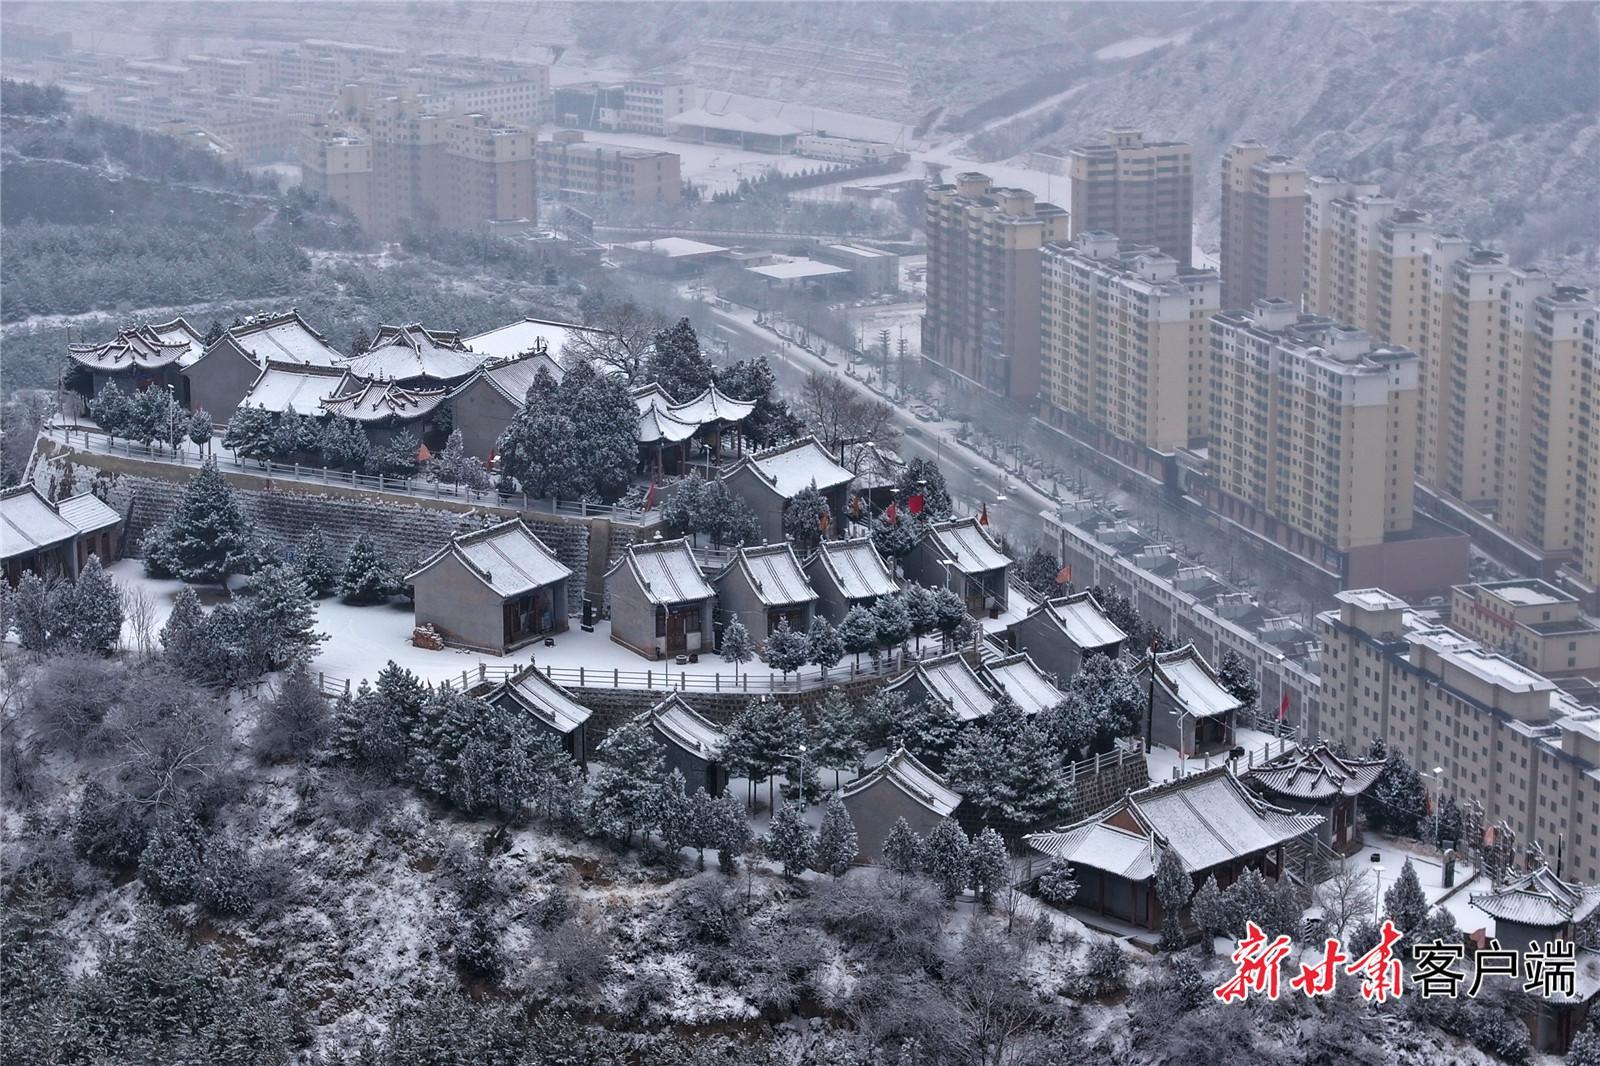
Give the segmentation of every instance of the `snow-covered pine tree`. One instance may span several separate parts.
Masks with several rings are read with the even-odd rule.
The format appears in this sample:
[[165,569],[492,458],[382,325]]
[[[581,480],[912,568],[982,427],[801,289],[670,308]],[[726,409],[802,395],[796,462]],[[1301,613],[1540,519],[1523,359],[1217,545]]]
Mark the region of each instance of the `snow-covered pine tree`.
[[319,445],[323,464],[329,468],[354,471],[364,470],[371,456],[370,440],[360,426],[352,420],[335,415],[329,418],[322,429]]
[[666,495],[662,510],[663,521],[681,534],[697,537],[704,529],[702,502],[706,487],[706,483],[697,472],[692,472]]
[[[61,641],[67,646],[90,652],[107,653],[115,648],[120,638],[124,615],[120,590],[102,568],[98,555],[91,554],[73,583],[68,616],[53,620],[52,629],[59,632]],[[67,588],[63,582],[58,588]]]
[[594,778],[594,789],[590,804],[591,821],[598,831],[631,844],[635,830],[650,831],[661,780],[665,775],[665,751],[648,726],[638,720],[630,720],[612,731],[598,747],[597,754],[602,763]]
[[724,628],[721,637],[720,654],[723,660],[734,664],[734,676],[738,678],[740,665],[753,659],[755,655],[754,645],[748,630],[739,619],[736,612]]
[[291,664],[306,664],[313,658],[327,635],[315,632],[316,612],[309,588],[300,570],[290,565],[273,565],[261,569],[254,577],[251,595],[245,605],[246,618],[264,650],[269,667],[275,669]]
[[296,549],[296,559],[299,571],[312,595],[319,598],[327,595],[338,585],[341,573],[326,537],[319,525],[314,524],[302,539]]
[[777,381],[769,361],[765,356],[757,356],[714,371],[716,384],[720,391],[735,399],[754,402],[754,409],[740,425],[740,432],[748,440],[760,447],[767,447],[798,436],[804,432],[804,422],[791,411],[787,401],[776,395]]
[[140,879],[156,900],[166,905],[181,905],[192,901],[198,888],[202,865],[200,828],[186,811],[169,809],[162,812],[140,857],[139,864]]
[[917,872],[922,868],[925,844],[910,826],[904,817],[898,817],[887,835],[883,847],[883,861],[891,871],[903,876]]
[[1141,733],[1146,698],[1125,662],[1103,655],[1087,657],[1080,670],[1068,681],[1069,698],[1077,699],[1096,724],[1092,747],[1095,752],[1110,751],[1118,738]]
[[1384,892],[1383,902],[1385,913],[1403,933],[1409,933],[1423,924],[1428,916],[1429,904],[1411,860],[1407,857],[1394,884]]
[[1011,881],[1010,858],[1003,839],[993,827],[985,827],[972,839],[970,859],[970,886],[986,911],[991,908],[995,899],[1004,892]]
[[702,394],[713,382],[713,370],[702,354],[696,333],[687,318],[681,318],[678,322],[655,335],[649,367],[649,376],[679,402],[686,402]]
[[1217,671],[1219,685],[1242,703],[1244,712],[1247,717],[1254,715],[1258,708],[1259,696],[1259,685],[1254,672],[1244,658],[1231,649],[1226,649],[1219,661]]
[[347,557],[340,582],[340,589],[345,602],[355,604],[375,604],[385,602],[392,593],[394,582],[372,538],[363,531],[353,544]]
[[1164,953],[1183,950],[1185,939],[1182,926],[1182,909],[1188,902],[1193,885],[1192,879],[1173,848],[1162,848],[1155,874],[1155,889],[1163,910],[1163,920],[1159,947]]
[[845,650],[842,640],[837,631],[826,618],[819,613],[814,618],[805,635],[809,650],[809,662],[819,666],[825,672],[835,666],[844,656]]
[[1056,555],[1037,543],[1023,561],[1019,575],[1023,583],[1042,596],[1048,597],[1057,595],[1060,590],[1056,578],[1061,569],[1060,562]]
[[272,429],[271,448],[273,457],[276,461],[289,463],[298,462],[302,456],[319,451],[321,443],[321,427],[313,420],[307,418],[296,412],[291,403],[276,418]]
[[1243,936],[1245,921],[1254,921],[1259,926],[1270,924],[1273,907],[1272,892],[1263,874],[1255,867],[1247,867],[1240,875],[1223,893],[1230,903],[1235,924],[1229,931],[1229,936]]
[[88,403],[88,412],[100,428],[112,438],[120,437],[129,438],[132,418],[132,399],[113,381],[107,385]]
[[878,645],[877,626],[873,612],[868,608],[858,604],[850,608],[841,623],[838,634],[846,652],[855,655],[855,665],[859,666],[861,654],[874,650]]
[[893,523],[880,517],[873,518],[869,524],[871,538],[878,553],[891,564],[910,555],[916,544],[915,522],[901,513]]
[[212,443],[214,436],[214,423],[210,414],[202,408],[198,408],[189,413],[185,434],[189,442],[200,448],[208,448]]
[[920,520],[944,520],[952,515],[952,501],[943,471],[936,461],[923,457],[914,457],[903,467],[896,484],[896,498],[900,501],[902,509],[907,509],[912,495],[920,493],[924,498],[923,510],[919,516]]
[[1370,798],[1363,808],[1372,826],[1379,830],[1405,836],[1415,837],[1426,808],[1426,791],[1420,775],[1402,753],[1393,750],[1387,754],[1385,767],[1370,790]]
[[1241,926],[1242,922],[1232,899],[1228,898],[1219,888],[1214,875],[1208,875],[1195,894],[1191,903],[1191,916],[1202,932],[1201,941],[1202,952],[1207,955],[1214,954],[1214,940],[1219,937],[1231,937],[1236,927]]
[[824,523],[830,529],[834,520],[829,503],[813,484],[797,491],[783,512],[782,528],[785,535],[803,556],[815,550],[825,535]]
[[845,873],[859,852],[859,841],[856,828],[842,797],[836,793],[827,804],[822,821],[817,843],[817,863],[837,878]]
[[911,631],[914,636],[920,638],[936,631],[938,624],[938,613],[935,595],[931,590],[919,584],[909,583],[900,594],[909,619]]
[[186,487],[174,513],[160,529],[161,556],[172,568],[176,576],[188,583],[223,583],[229,575],[246,571],[254,558],[254,548],[246,521],[232,490],[219,473],[214,459],[207,459]]
[[222,441],[223,447],[231,451],[240,459],[266,460],[272,458],[275,441],[275,420],[272,413],[259,406],[245,404],[237,407],[228,420],[227,427]]
[[954,820],[946,818],[937,824],[929,833],[924,843],[922,869],[947,900],[954,900],[969,883],[971,867],[971,843],[966,834]]
[[904,644],[911,634],[911,625],[910,618],[901,596],[896,594],[878,597],[873,608],[873,616],[879,645],[886,649],[892,649]]
[[959,595],[947,588],[939,588],[934,593],[935,626],[941,635],[944,646],[948,647],[950,640],[958,632],[969,617],[966,606]]
[[725,789],[723,793],[713,801],[709,829],[709,838],[713,847],[717,850],[719,869],[723,874],[730,876],[735,872],[735,858],[749,849],[753,836],[744,803],[732,794],[731,790]]
[[637,424],[638,412],[627,384],[619,378],[599,373],[592,363],[580,360],[570,367],[557,388],[558,402],[562,409],[571,413],[582,474],[582,496],[593,495],[604,501],[616,500],[629,487],[638,459]]
[[267,762],[296,758],[307,758],[320,751],[327,740],[329,725],[329,706],[316,681],[302,662],[286,672],[275,695],[261,704],[261,710],[252,740],[252,746],[258,759]]
[[790,626],[788,619],[784,618],[777,629],[768,636],[766,656],[769,665],[779,670],[785,676],[804,667],[809,660],[811,650],[805,633],[797,633]]
[[1039,725],[1049,737],[1052,745],[1069,762],[1081,757],[1097,735],[1099,724],[1091,707],[1087,706],[1081,693],[1069,687],[1060,701],[1039,715]]
[[865,752],[862,717],[840,688],[829,689],[817,714],[817,723],[813,733],[813,756],[818,765],[835,770],[835,788],[839,786],[840,774],[843,769],[852,769],[858,765]]
[[768,831],[763,840],[763,847],[766,854],[780,863],[786,880],[792,881],[809,867],[816,850],[816,839],[814,831],[804,817],[803,808],[800,804],[785,802],[772,817]]
[[759,522],[750,506],[740,497],[734,494],[721,479],[707,482],[701,496],[701,509],[699,513],[699,531],[709,535],[715,545],[723,546],[760,543],[763,539]]
[[1070,865],[1064,860],[1054,859],[1038,878],[1038,891],[1040,896],[1053,905],[1060,907],[1066,906],[1076,895],[1079,888]]
[[702,872],[706,869],[705,854],[706,848],[714,848],[716,843],[715,828],[715,802],[702,786],[689,797],[689,829],[688,846],[695,848],[697,853],[697,869]]
[[658,828],[663,851],[670,866],[676,867],[681,849],[693,839],[694,829],[693,820],[694,810],[692,801],[688,794],[686,781],[680,770],[675,768],[661,778],[653,820]]
[[1302,934],[1304,908],[1294,882],[1286,876],[1279,876],[1272,890],[1272,901],[1267,914],[1267,921],[1261,924],[1268,937],[1274,938],[1280,935],[1287,935],[1294,939],[1300,939]]

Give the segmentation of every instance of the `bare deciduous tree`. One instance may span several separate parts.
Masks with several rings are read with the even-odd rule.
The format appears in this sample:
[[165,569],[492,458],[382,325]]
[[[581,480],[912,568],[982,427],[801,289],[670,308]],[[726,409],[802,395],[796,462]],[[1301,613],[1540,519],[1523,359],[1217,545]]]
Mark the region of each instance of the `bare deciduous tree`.
[[[630,300],[603,305],[589,325],[600,332],[576,331],[569,336],[560,354],[565,362],[576,359],[592,362],[600,371],[618,374],[630,384],[643,383],[653,337],[668,324],[662,316]],[[673,397],[681,400],[689,397]]]
[[839,375],[818,371],[811,374],[802,389],[801,403],[808,426],[829,450],[837,454],[841,444],[871,441],[883,448],[891,450],[898,444],[899,432],[889,405],[865,395]]
[[143,657],[152,653],[155,647],[156,625],[155,605],[148,591],[140,586],[127,584],[119,587],[121,595],[124,619],[133,633],[133,649],[138,656]]
[[1315,900],[1323,908],[1323,927],[1327,934],[1342,939],[1348,930],[1357,920],[1372,913],[1374,905],[1372,890],[1366,870],[1360,864],[1347,862],[1337,866],[1330,877],[1317,886],[1314,893]]

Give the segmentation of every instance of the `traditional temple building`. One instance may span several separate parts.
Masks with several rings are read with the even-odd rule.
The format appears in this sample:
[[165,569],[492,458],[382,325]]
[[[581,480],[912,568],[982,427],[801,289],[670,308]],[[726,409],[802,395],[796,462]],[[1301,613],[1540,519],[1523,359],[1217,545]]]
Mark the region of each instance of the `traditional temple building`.
[[719,796],[727,786],[730,775],[720,760],[727,739],[722,729],[691,707],[675,692],[636,719],[646,723],[666,748],[666,770],[676,769],[683,774],[688,794],[703,788],[711,797]]
[[928,523],[905,564],[906,575],[928,586],[951,589],[961,596],[971,614],[976,618],[991,617],[1005,611],[1008,603],[1008,574],[1012,561],[997,545],[977,518],[968,517]]
[[417,625],[431,625],[446,643],[488,651],[500,655],[545,636],[566,631],[569,623],[568,583],[573,572],[518,518],[456,537],[404,578],[413,588]]
[[818,596],[817,610],[833,624],[838,625],[853,607],[871,608],[880,596],[893,594],[901,588],[898,581],[869,538],[840,540],[823,540],[816,551],[805,563],[806,573]]
[[815,437],[805,437],[746,456],[722,476],[729,488],[753,509],[764,538],[773,542],[785,539],[783,525],[784,515],[790,503],[803,490],[814,487],[827,502],[831,513],[829,536],[842,536],[847,523],[847,489],[854,477],[850,471],[839,465]]
[[804,633],[810,626],[817,597],[790,544],[781,543],[752,547],[740,547],[727,565],[711,581],[717,592],[718,616],[723,625],[736,615],[749,632],[758,650],[764,651],[768,638],[786,621],[794,632]]
[[348,419],[360,425],[374,446],[381,446],[407,432],[434,449],[443,445],[446,434],[439,421],[440,408],[450,393],[445,389],[412,390],[391,382],[351,379],[347,381],[348,389],[321,402],[322,412],[335,417]]
[[1324,819],[1318,835],[1323,842],[1342,854],[1348,854],[1360,847],[1361,839],[1357,816],[1357,798],[1377,781],[1385,764],[1383,759],[1357,759],[1338,756],[1325,743],[1288,751],[1271,761],[1247,770],[1242,778],[1274,802],[1303,813],[1317,814]]
[[103,564],[109,564],[119,556],[122,515],[88,491],[56,502],[49,501],[30,482],[0,491],[0,557],[6,582],[13,585],[28,571],[46,580],[57,576],[75,577],[92,554],[98,555]]
[[1017,703],[1024,713],[1031,715],[1047,710],[1061,702],[1066,697],[1050,677],[1044,673],[1026,652],[985,661],[978,671],[996,693],[1002,693]]
[[1007,636],[1013,648],[1032,654],[1038,661],[1048,663],[1064,677],[1077,672],[1088,655],[1103,654],[1116,658],[1126,640],[1126,634],[1112,622],[1090,592],[1084,591],[1071,595],[1051,598],[1033,608],[1023,618],[1009,625]]
[[151,387],[173,387],[180,403],[189,404],[182,370],[197,361],[204,351],[203,337],[181,316],[166,323],[139,325],[122,329],[110,340],[97,344],[70,344],[67,352],[72,368],[67,383],[90,400],[109,384],[116,383],[123,392],[132,393]]
[[346,358],[327,343],[326,337],[292,309],[284,313],[255,315],[228,329],[224,335],[206,348],[202,356],[184,367],[182,373],[189,389],[185,399],[190,409],[204,409],[219,423],[226,422],[250,387],[269,363],[290,364],[343,368]]
[[1226,751],[1234,746],[1235,718],[1243,703],[1221,686],[1214,670],[1192,644],[1176,650],[1148,655],[1137,666],[1141,687],[1148,686],[1151,670],[1155,675],[1154,708],[1151,725],[1153,743],[1176,749],[1184,756]]
[[984,718],[993,710],[997,694],[968,663],[959,652],[921,660],[910,671],[885,687],[885,691],[900,692],[911,706],[919,702],[930,702],[943,707],[959,722],[970,722]]
[[876,864],[882,861],[884,843],[897,820],[904,818],[913,831],[923,838],[941,822],[951,817],[962,802],[961,794],[951,789],[942,777],[923,764],[902,747],[839,792],[856,828],[858,840],[858,862]]
[[714,640],[712,617],[715,595],[685,539],[632,544],[604,576],[610,616],[612,640],[650,659],[710,651]]
[[588,724],[592,711],[577,702],[561,687],[540,673],[535,665],[531,664],[479,697],[486,702],[505,709],[514,709],[528,715],[542,729],[556,738],[579,766],[587,766]]
[[461,338],[456,330],[429,330],[418,323],[402,326],[383,325],[365,352],[350,359],[348,365],[350,372],[363,379],[394,382],[416,390],[455,386],[479,368],[487,357],[474,352]]

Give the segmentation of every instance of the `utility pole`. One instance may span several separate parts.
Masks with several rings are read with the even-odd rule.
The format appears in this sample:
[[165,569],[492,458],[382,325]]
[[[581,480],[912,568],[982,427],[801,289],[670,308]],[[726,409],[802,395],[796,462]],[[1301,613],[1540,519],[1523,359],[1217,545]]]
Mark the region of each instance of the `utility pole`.
[[[1145,750],[1146,754],[1151,752],[1153,744],[1153,721],[1156,661],[1155,641],[1152,639],[1148,652],[1150,664],[1150,676],[1147,693],[1147,719],[1145,737]],[[1182,756],[1180,751],[1180,761]]]

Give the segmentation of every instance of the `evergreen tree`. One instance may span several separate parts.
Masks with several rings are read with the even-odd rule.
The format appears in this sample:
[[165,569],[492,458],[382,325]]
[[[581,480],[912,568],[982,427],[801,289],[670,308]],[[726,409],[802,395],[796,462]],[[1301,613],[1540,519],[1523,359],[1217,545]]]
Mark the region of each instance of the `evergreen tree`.
[[732,492],[724,481],[717,479],[706,483],[700,497],[697,524],[693,531],[709,535],[715,545],[759,544],[762,540],[760,524],[754,513],[744,500]]
[[835,789],[839,787],[840,771],[857,766],[865,753],[865,746],[862,740],[862,718],[840,688],[829,689],[819,710],[813,738],[812,754],[819,766],[835,769]]
[[716,847],[716,820],[715,801],[701,786],[689,798],[689,834],[687,843],[697,851],[697,869],[705,871],[705,849]]
[[920,492],[924,498],[923,510],[918,518],[923,521],[937,521],[949,518],[952,513],[952,500],[943,471],[934,460],[919,456],[911,459],[902,470],[897,480],[895,495],[903,509],[908,507],[911,496]]
[[1215,938],[1232,936],[1235,927],[1242,924],[1230,899],[1226,898],[1218,886],[1214,875],[1208,875],[1195,894],[1191,904],[1191,916],[1202,932],[1201,945],[1204,954],[1213,955]]
[[364,469],[370,475],[388,478],[408,479],[416,475],[419,467],[418,454],[422,444],[414,432],[407,430],[398,433],[381,447],[372,449],[369,453]]
[[996,897],[1005,891],[1011,880],[1010,859],[1003,838],[994,828],[983,828],[972,841],[970,883],[977,899],[986,910],[991,908]]
[[785,802],[773,816],[763,842],[764,852],[780,863],[786,880],[792,881],[809,867],[816,851],[816,835],[804,816],[802,804]]
[[1031,828],[1061,813],[1071,802],[1071,787],[1064,770],[1061,753],[1051,743],[1047,733],[1010,698],[1002,695],[984,721],[969,724],[955,740],[946,765],[953,787],[977,808],[986,822],[1000,820]]
[[340,583],[340,589],[345,602],[355,604],[373,604],[385,602],[393,592],[394,580],[370,535],[364,532],[357,537],[347,557]]
[[102,568],[98,555],[91,554],[74,582],[69,585],[65,582],[58,583],[56,590],[70,590],[70,596],[64,599],[65,610],[52,610],[50,627],[57,643],[62,646],[90,652],[107,653],[115,648],[120,638],[124,617],[120,590]]
[[835,792],[825,810],[818,839],[817,860],[822,868],[827,870],[835,877],[842,876],[857,856],[859,849],[858,835],[852,819],[842,797]]
[[874,650],[878,645],[877,625],[873,611],[858,604],[849,609],[838,630],[838,634],[846,652],[855,654],[855,663],[859,667],[861,654]]
[[1164,847],[1155,872],[1154,887],[1164,912],[1159,947],[1164,952],[1181,951],[1185,943],[1181,920],[1182,910],[1188,903],[1193,885],[1192,879],[1174,849]]
[[1260,927],[1273,923],[1274,905],[1272,891],[1261,872],[1253,867],[1247,867],[1240,875],[1223,893],[1230,903],[1234,924],[1229,930],[1229,935],[1235,937],[1243,936],[1245,921],[1253,921]]
[[937,631],[939,618],[936,597],[933,591],[921,585],[911,583],[906,586],[900,595],[907,612],[912,634],[919,638]]
[[372,345],[371,337],[365,327],[358,325],[352,332],[349,343],[350,354],[352,358],[366,353]]
[[1387,753],[1385,766],[1365,799],[1363,809],[1371,825],[1377,830],[1410,837],[1416,837],[1426,806],[1426,791],[1420,775],[1400,752]]
[[205,347],[209,347],[222,337],[225,333],[226,329],[220,321],[214,318],[211,322],[207,330],[202,339],[202,343]]
[[1244,713],[1248,716],[1257,712],[1259,697],[1259,684],[1248,663],[1235,651],[1229,649],[1224,651],[1218,665],[1218,681],[1222,688],[1243,704]]
[[917,872],[923,867],[925,844],[904,817],[898,817],[885,839],[883,847],[883,861],[889,869],[903,876]]
[[557,388],[557,402],[562,410],[570,413],[574,430],[574,445],[578,459],[581,496],[594,496],[605,501],[616,500],[629,487],[638,459],[637,425],[638,411],[627,384],[619,378],[600,374],[590,362],[581,361],[570,367]]
[[725,733],[723,760],[733,774],[746,777],[750,782],[752,794],[756,781],[769,778],[769,803],[771,794],[770,777],[782,767],[787,755],[805,741],[803,718],[776,700],[758,698],[753,700],[729,723]]
[[1385,914],[1392,919],[1403,933],[1410,933],[1424,924],[1428,917],[1429,905],[1412,862],[1407,857],[1397,878],[1391,887],[1385,891],[1383,901]]
[[745,805],[727,789],[713,802],[709,826],[709,838],[717,851],[719,868],[724,875],[733,875],[735,857],[748,849],[753,836],[745,811]]
[[923,848],[923,871],[938,887],[946,900],[953,900],[971,881],[972,846],[967,836],[956,822],[946,818],[930,831]]
[[114,382],[110,382],[88,403],[88,412],[98,426],[112,438],[131,436],[129,431],[132,418],[132,399]]
[[1021,566],[1019,576],[1024,584],[1042,596],[1049,597],[1058,595],[1061,589],[1055,578],[1061,569],[1059,560],[1054,553],[1036,545],[1028,554]]
[[933,591],[933,606],[935,617],[935,627],[940,633],[946,644],[969,617],[966,606],[959,595],[947,588],[940,588]]
[[687,318],[681,318],[676,324],[655,334],[649,368],[650,377],[678,402],[687,402],[702,394],[713,382],[713,370],[702,354],[696,333]]
[[299,544],[296,553],[300,573],[312,595],[319,598],[328,595],[340,583],[341,573],[324,534],[319,525],[313,525]]
[[790,673],[801,669],[810,660],[811,650],[805,633],[795,633],[790,627],[788,619],[784,618],[777,629],[769,635],[767,645],[767,661],[770,666],[780,670],[785,677]]
[[214,438],[214,423],[210,414],[203,409],[195,409],[189,416],[186,432],[188,440],[198,448],[204,448],[210,445]]
[[591,821],[600,832],[630,844],[636,829],[648,833],[653,826],[653,817],[661,781],[665,776],[665,750],[646,724],[636,718],[613,730],[599,746],[598,753],[603,763],[594,779],[594,790],[590,805]]
[[260,716],[254,733],[253,744],[257,757],[265,761],[293,758],[306,758],[319,751],[327,740],[329,724],[328,702],[302,662],[287,672],[273,698],[262,703]]
[[274,456],[276,423],[272,413],[259,406],[244,404],[236,408],[228,421],[222,444],[240,459],[269,460]]
[[911,622],[902,597],[896,594],[878,597],[873,608],[873,617],[879,644],[886,649],[892,649],[903,644],[911,634]]
[[740,425],[741,434],[759,447],[765,447],[800,436],[804,431],[804,423],[791,411],[787,402],[776,395],[776,377],[767,358],[761,356],[739,362],[714,372],[716,384],[720,391],[735,399],[755,403],[754,408]]
[[[585,492],[583,458],[579,453],[578,429],[570,412],[561,409],[556,381],[542,366],[527,393],[524,407],[516,414],[497,440],[496,449],[498,468],[504,477],[513,478],[528,496],[577,499]],[[636,425],[637,413],[629,425]]]
[[903,704],[904,711],[900,720],[888,727],[888,745],[891,750],[903,747],[918,759],[937,768],[944,767],[962,733],[962,727],[946,704],[935,700],[924,700],[913,704]]
[[139,872],[140,879],[156,900],[167,905],[180,905],[194,900],[200,882],[201,868],[201,836],[199,827],[187,812],[168,810],[162,813],[140,857]]
[[1124,661],[1102,655],[1094,655],[1085,660],[1080,670],[1071,677],[1067,686],[1067,698],[1077,702],[1095,723],[1095,731],[1092,747],[1096,753],[1111,750],[1118,738],[1142,733],[1145,696]]
[[161,564],[183,581],[193,583],[224,583],[229,575],[246,571],[255,556],[247,524],[233,493],[218,471],[214,459],[207,459],[185,490],[173,515],[155,532]]
[[785,535],[802,555],[815,551],[834,521],[828,501],[813,484],[799,490],[789,502],[783,513],[782,528]]
[[1081,756],[1098,735],[1100,726],[1093,707],[1087,703],[1082,693],[1069,687],[1063,699],[1040,715],[1040,725],[1049,736],[1053,745],[1069,761]]
[[1065,907],[1076,895],[1079,888],[1069,864],[1062,859],[1054,859],[1038,879],[1038,892],[1046,901],[1058,907]]
[[676,864],[681,849],[694,838],[694,808],[687,791],[686,781],[681,772],[675,768],[664,776],[659,787],[654,819],[659,829],[663,849],[670,864]]
[[892,565],[910,555],[916,544],[916,523],[905,515],[897,515],[897,519],[891,522],[879,517],[872,518],[869,523],[870,534],[874,547],[882,557]]
[[1301,938],[1303,926],[1303,906],[1293,882],[1287,876],[1279,876],[1272,891],[1271,904],[1265,922],[1259,923],[1268,937],[1275,938],[1279,935],[1287,935],[1294,939]]
[[724,661],[734,664],[734,673],[737,678],[739,665],[749,661],[755,657],[754,645],[748,630],[739,619],[736,612],[722,631],[720,654]]
[[322,428],[320,446],[322,461],[327,468],[355,471],[365,470],[371,456],[371,446],[369,438],[359,425],[352,420],[335,415],[327,420]]
[[824,616],[818,613],[814,618],[805,635],[809,652],[809,662],[819,666],[825,672],[837,664],[845,655],[845,647],[837,631]]
[[693,536],[706,531],[705,509],[703,503],[707,484],[697,472],[692,472],[667,493],[662,509],[662,520],[681,534]]
[[256,639],[265,650],[265,657],[270,668],[277,668],[294,663],[305,664],[311,661],[327,635],[314,632],[316,612],[309,588],[299,569],[286,565],[274,565],[263,568],[255,576],[252,595],[247,602],[246,615]]
[[271,451],[273,459],[283,462],[297,462],[302,455],[320,452],[323,434],[320,426],[313,420],[302,416],[290,405],[274,419],[271,435]]

